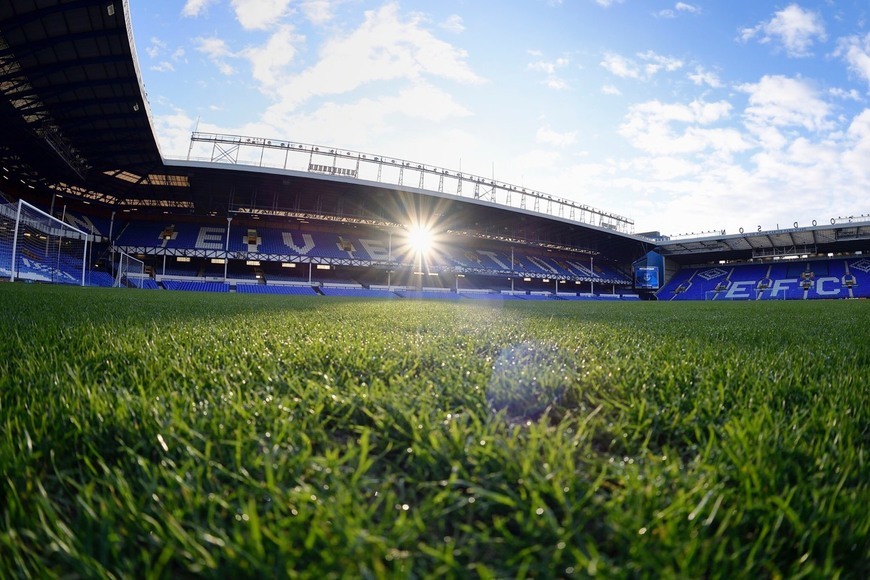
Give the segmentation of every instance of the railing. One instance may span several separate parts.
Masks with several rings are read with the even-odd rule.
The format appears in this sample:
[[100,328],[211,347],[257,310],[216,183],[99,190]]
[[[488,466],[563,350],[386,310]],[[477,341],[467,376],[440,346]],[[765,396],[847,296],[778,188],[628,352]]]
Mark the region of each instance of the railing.
[[514,185],[493,179],[401,159],[336,148],[279,140],[208,133],[193,132],[187,161],[251,165],[259,167],[307,172],[347,180],[370,181],[484,201],[507,207],[529,211],[608,229],[627,234],[633,234],[634,222],[629,218],[524,187]]

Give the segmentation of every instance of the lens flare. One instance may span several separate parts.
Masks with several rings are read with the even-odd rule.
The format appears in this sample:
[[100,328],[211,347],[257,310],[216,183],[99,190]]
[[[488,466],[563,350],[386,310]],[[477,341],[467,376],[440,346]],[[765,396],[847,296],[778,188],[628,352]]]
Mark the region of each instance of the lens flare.
[[433,239],[432,232],[428,229],[420,225],[415,225],[408,229],[408,241],[410,246],[417,252],[424,255],[428,253],[431,248]]

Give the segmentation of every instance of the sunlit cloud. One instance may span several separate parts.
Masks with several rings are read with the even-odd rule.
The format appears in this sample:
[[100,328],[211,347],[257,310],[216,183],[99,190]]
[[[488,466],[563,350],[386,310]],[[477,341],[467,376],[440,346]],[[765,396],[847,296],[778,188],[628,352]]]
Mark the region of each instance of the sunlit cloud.
[[831,111],[830,105],[820,97],[817,91],[806,80],[776,75],[763,76],[759,82],[740,85],[738,89],[748,94],[749,104],[744,114],[749,124],[754,126],[801,127],[809,131],[816,131],[830,128],[828,118]]
[[288,14],[291,0],[232,0],[231,3],[237,19],[244,29],[251,30],[265,30],[278,25],[283,17]]
[[698,66],[693,73],[689,73],[687,76],[694,84],[699,86],[706,85],[712,88],[721,88],[723,84],[717,74],[707,70],[702,67]]
[[818,13],[804,9],[796,4],[792,4],[785,8],[775,13],[771,19],[760,23],[752,27],[743,28],[740,32],[739,39],[745,42],[755,38],[762,44],[773,42],[779,42],[790,57],[807,57],[813,54],[811,50],[815,42],[824,42],[827,38],[824,22]]
[[188,17],[194,17],[198,16],[207,10],[210,5],[215,3],[218,0],[187,0],[182,10],[182,15]]
[[834,54],[843,58],[846,62],[850,71],[866,82],[870,85],[870,32],[862,38],[858,36],[850,36],[840,39],[838,43],[838,47]]
[[604,54],[602,60],[599,64],[606,70],[617,77],[640,80],[646,80],[663,71],[668,72],[673,72],[683,67],[684,63],[679,59],[658,54],[651,50],[636,54],[637,60],[631,59],[616,53],[609,52]]
[[441,25],[442,28],[450,32],[455,34],[459,34],[463,32],[465,28],[462,17],[458,15],[454,14],[447,18]]
[[397,4],[387,4],[378,10],[366,12],[365,20],[359,28],[347,35],[333,37],[323,45],[318,62],[299,73],[284,78],[276,94],[276,102],[270,109],[271,115],[283,115],[293,111],[311,99],[350,93],[367,85],[389,81],[419,81],[429,78],[468,84],[478,84],[485,81],[467,65],[465,52],[437,38],[423,26],[422,18],[414,15],[404,18],[400,15]]
[[556,147],[563,148],[572,145],[576,142],[577,133],[576,131],[564,132],[559,132],[555,131],[549,127],[540,127],[537,132],[535,139],[537,143]]
[[229,49],[226,43],[223,39],[215,37],[201,37],[194,40],[194,44],[197,51],[205,54],[212,63],[217,67],[221,74],[228,76],[233,74],[237,71],[226,59],[236,57]]

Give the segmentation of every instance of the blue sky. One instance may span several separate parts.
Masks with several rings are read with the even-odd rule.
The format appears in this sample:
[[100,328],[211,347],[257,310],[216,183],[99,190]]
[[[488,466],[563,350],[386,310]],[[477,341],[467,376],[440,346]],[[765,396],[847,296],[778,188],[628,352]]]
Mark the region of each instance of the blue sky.
[[865,0],[786,2],[755,0],[700,0],[688,2],[645,0],[442,0],[438,1],[293,0],[130,0],[134,37],[156,132],[165,157],[186,156],[192,130],[282,139],[392,156],[477,174],[542,191],[634,219],[636,232],[655,230],[672,235],[710,231],[803,226],[837,217],[870,213],[870,4]]

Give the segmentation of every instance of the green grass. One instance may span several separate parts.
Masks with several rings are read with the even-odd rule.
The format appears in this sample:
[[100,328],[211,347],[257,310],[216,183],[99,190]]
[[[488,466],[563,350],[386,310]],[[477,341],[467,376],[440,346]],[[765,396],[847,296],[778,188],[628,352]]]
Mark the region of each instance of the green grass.
[[523,303],[483,304],[195,294],[0,284],[0,576],[49,577],[289,576],[322,577],[554,577],[868,577],[870,569],[870,302],[658,303]]

